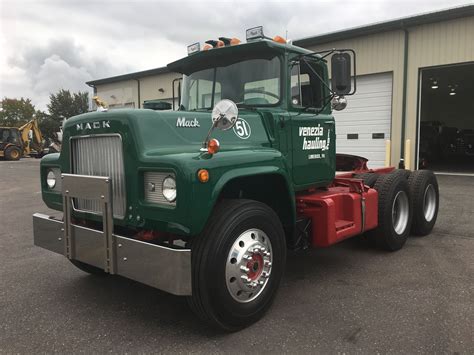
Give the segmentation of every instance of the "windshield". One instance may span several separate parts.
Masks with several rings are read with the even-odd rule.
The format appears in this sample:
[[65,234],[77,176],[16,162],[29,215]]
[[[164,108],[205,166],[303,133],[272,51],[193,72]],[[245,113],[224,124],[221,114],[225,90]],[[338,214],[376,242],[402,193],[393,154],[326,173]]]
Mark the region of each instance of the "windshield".
[[222,99],[229,99],[238,104],[250,105],[255,106],[277,104],[280,100],[280,61],[277,56],[271,59],[253,59],[235,63],[222,67],[210,68],[195,72],[189,75],[185,75],[183,79],[183,88],[182,105],[181,109],[190,110],[212,109],[215,103]]

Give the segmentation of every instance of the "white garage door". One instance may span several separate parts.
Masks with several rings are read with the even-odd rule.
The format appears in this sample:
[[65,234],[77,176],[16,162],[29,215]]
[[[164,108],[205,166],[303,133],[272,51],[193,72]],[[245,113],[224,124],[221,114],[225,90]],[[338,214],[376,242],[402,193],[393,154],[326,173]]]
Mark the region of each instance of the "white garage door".
[[392,94],[392,73],[366,75],[357,77],[357,90],[355,95],[346,97],[348,102],[346,109],[342,111],[333,111],[336,122],[336,130],[337,136],[336,147],[337,153],[344,153],[358,155],[365,157],[369,159],[368,165],[372,168],[384,166],[385,160],[385,141],[390,138]]

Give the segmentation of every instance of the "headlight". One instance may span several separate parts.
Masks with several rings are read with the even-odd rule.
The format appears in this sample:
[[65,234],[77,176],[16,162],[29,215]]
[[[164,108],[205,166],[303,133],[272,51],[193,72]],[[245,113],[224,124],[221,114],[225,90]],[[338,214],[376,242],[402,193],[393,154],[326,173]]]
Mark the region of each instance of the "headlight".
[[49,188],[52,189],[56,186],[56,176],[53,170],[49,170],[49,171],[47,175],[46,181]]
[[162,187],[162,191],[163,195],[167,201],[171,202],[175,202],[177,193],[176,190],[176,182],[174,178],[170,176],[167,176],[163,181]]

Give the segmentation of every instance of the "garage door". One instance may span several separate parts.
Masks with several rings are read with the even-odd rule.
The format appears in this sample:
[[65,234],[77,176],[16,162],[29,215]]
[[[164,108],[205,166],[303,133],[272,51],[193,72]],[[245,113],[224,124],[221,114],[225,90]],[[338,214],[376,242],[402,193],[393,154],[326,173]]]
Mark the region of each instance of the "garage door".
[[383,74],[377,74],[361,76],[357,77],[357,91],[355,95],[347,97],[348,105],[344,111],[333,111],[336,121],[336,131],[337,135],[336,148],[337,152],[358,155],[365,157],[369,159],[368,165],[372,168],[384,166],[385,160],[385,141],[390,138],[392,94],[392,73],[385,73]]

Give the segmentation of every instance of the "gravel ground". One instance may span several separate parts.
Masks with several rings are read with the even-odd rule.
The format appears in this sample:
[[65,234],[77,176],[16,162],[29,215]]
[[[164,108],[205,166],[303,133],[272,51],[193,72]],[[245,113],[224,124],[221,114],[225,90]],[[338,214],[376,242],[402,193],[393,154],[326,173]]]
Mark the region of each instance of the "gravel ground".
[[64,257],[33,246],[31,215],[35,212],[50,213],[41,200],[38,169],[39,160],[24,159],[18,162],[0,161],[0,353],[142,352],[317,353],[474,353],[474,177],[454,176],[439,176],[441,204],[438,222],[432,234],[423,238],[412,237],[401,251],[394,253],[378,251],[357,240],[350,240],[329,248],[289,255],[287,270],[275,304],[260,322],[238,333],[224,334],[203,326],[187,308],[185,300],[120,277],[99,278],[85,274],[73,267]]

